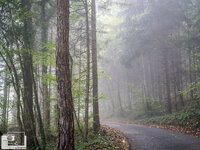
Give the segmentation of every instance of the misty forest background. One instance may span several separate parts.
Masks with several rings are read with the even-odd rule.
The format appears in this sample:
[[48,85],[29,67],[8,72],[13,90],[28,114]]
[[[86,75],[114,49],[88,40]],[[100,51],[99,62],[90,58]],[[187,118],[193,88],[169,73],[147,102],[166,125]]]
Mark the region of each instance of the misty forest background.
[[[94,75],[92,68],[93,61],[91,52],[92,44],[92,32],[91,1],[83,0],[70,0],[70,39],[69,43],[70,55],[70,65],[72,85],[72,91],[74,110],[75,128],[76,148],[87,146],[84,142],[97,138],[100,143],[103,137],[96,137],[92,130],[93,107],[93,91],[98,90],[99,109],[101,119],[113,119],[164,124],[177,125],[193,129],[199,129],[200,125],[200,24],[200,0],[106,0],[96,1],[97,46],[99,89],[93,89]],[[55,0],[37,0],[33,1],[25,0],[0,0],[0,132],[5,133],[8,131],[24,131],[31,124],[31,130],[27,131],[32,137],[33,146],[56,147],[56,143],[58,131],[58,113],[57,94],[56,71],[56,19],[57,5]],[[99,130],[98,124],[96,129]],[[29,115],[25,114],[29,111]]]

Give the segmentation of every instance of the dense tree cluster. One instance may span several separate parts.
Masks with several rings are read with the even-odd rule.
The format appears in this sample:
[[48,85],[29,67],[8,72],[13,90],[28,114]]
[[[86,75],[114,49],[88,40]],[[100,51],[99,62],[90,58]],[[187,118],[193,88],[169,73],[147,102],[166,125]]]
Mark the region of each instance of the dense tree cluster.
[[[93,129],[96,133],[100,130],[98,100],[98,83],[96,33],[96,4],[95,0],[90,1],[84,0],[71,1],[67,0],[51,0],[40,0],[36,1],[26,0],[0,0],[0,74],[1,78],[0,101],[0,131],[4,133],[12,131],[25,131],[28,138],[28,148],[50,149],[54,146],[60,149],[74,149],[74,129],[77,128],[77,132],[83,136],[85,142],[87,142],[89,129],[93,124]],[[93,115],[94,121],[90,123],[89,120]],[[93,112],[88,108],[93,107]],[[54,142],[58,140],[59,145]]]

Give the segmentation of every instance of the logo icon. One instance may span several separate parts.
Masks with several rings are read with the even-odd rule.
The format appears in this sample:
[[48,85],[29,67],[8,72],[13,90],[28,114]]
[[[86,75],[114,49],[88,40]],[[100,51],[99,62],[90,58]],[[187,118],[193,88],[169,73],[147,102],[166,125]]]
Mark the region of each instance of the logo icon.
[[26,149],[27,147],[27,138],[24,132],[8,132],[7,134],[3,134],[1,138],[1,149]]

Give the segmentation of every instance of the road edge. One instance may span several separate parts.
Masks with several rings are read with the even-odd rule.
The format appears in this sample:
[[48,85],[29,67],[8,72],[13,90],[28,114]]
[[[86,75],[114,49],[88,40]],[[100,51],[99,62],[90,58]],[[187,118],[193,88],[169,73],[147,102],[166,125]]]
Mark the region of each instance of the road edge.
[[132,149],[131,148],[130,143],[128,139],[124,134],[124,133],[114,128],[107,125],[101,125],[101,130],[103,133],[104,134],[108,136],[110,136],[114,139],[116,143],[120,143],[120,147],[121,146],[120,148],[119,146],[120,150],[134,150]]

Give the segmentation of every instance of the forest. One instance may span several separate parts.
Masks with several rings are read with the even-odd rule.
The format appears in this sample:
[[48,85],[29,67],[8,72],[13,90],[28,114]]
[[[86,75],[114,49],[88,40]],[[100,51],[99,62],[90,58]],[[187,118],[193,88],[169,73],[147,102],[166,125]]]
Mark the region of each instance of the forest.
[[[33,150],[102,150],[106,149],[135,150],[198,150],[200,146],[200,28],[200,0],[194,0],[60,0],[0,0],[0,136],[2,136],[0,143],[0,149],[5,149],[5,142],[9,146],[20,146],[25,145],[24,149]],[[177,140],[166,140],[175,138]],[[181,143],[178,139],[182,139]]]

